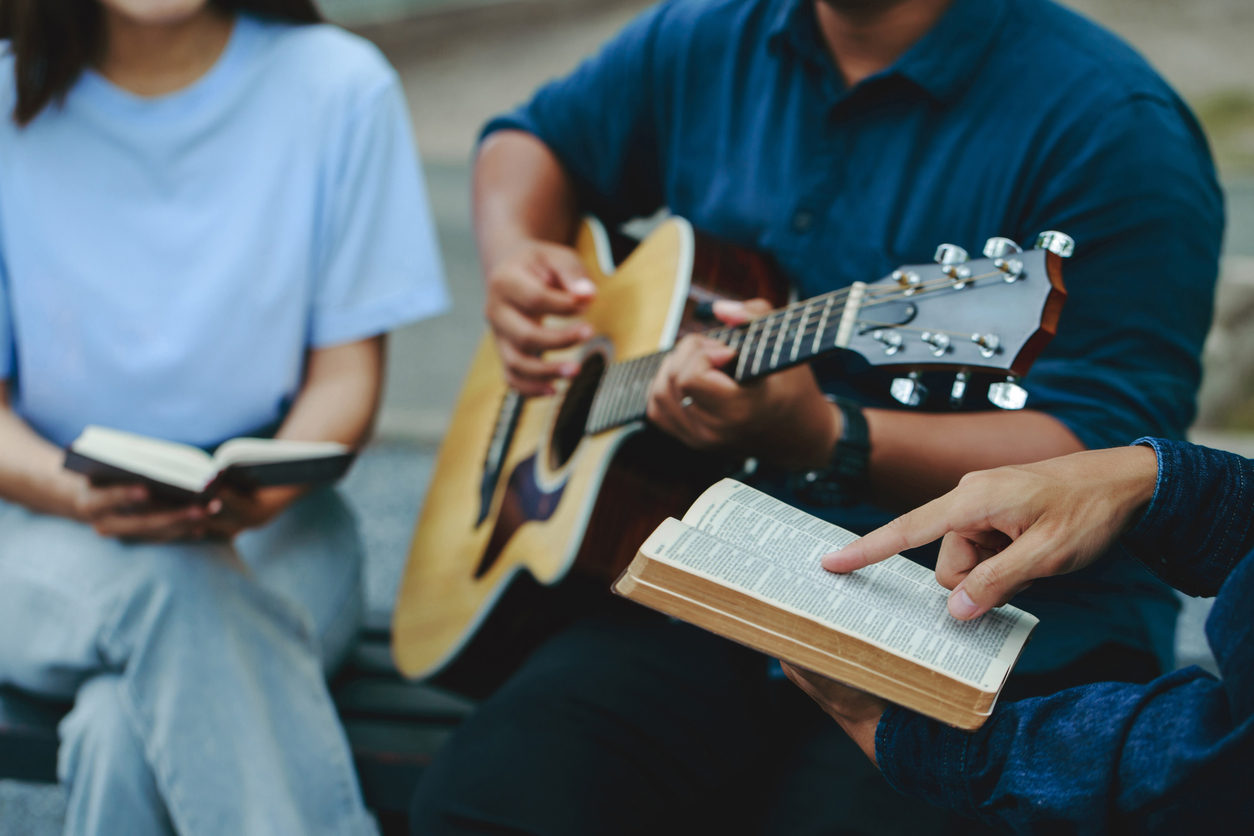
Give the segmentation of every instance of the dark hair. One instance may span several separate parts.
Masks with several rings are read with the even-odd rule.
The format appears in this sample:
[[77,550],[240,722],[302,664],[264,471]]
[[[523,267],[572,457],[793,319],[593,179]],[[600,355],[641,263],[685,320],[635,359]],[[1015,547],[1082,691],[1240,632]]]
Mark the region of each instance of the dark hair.
[[[7,39],[15,60],[14,74],[17,99],[12,118],[20,125],[28,124],[51,102],[65,96],[88,64],[99,57],[103,13],[98,0],[0,0],[0,40]],[[312,0],[210,0],[210,4],[228,12],[243,12],[300,23],[319,22],[321,17]]]

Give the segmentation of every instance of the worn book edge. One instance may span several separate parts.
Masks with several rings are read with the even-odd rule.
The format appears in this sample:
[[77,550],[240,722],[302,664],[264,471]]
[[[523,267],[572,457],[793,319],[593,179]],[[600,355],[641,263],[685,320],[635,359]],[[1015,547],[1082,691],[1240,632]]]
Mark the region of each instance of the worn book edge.
[[[640,552],[612,587],[617,594],[726,637],[744,645],[866,691],[959,728],[970,730],[978,728],[991,713],[1014,662],[1008,664],[994,688],[986,689],[820,620]],[[887,658],[894,669],[909,671],[918,686],[881,671]],[[1026,634],[1019,642],[1017,657],[1038,620],[1026,613],[1020,628]],[[735,613],[754,613],[754,621]],[[799,634],[813,638],[812,643],[798,639]]]

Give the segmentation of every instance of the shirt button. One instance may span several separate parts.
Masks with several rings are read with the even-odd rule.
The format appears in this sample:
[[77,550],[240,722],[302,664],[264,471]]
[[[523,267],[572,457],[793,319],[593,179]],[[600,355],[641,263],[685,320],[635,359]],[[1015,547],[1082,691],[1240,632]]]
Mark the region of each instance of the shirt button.
[[795,232],[802,233],[807,232],[813,227],[814,221],[814,213],[807,209],[799,209],[794,214],[792,220],[792,227]]

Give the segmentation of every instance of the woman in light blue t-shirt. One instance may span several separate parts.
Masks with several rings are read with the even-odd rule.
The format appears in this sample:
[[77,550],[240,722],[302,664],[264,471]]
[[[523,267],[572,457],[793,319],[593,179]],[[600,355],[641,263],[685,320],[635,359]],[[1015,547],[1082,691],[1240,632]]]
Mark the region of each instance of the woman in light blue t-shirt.
[[63,447],[90,423],[208,447],[235,436],[269,432],[284,438],[362,443],[378,408],[386,331],[443,309],[447,303],[428,205],[397,77],[372,45],[323,23],[309,0],[0,0],[0,158],[0,535],[0,684],[74,703],[61,728],[59,775],[69,788],[67,831],[75,833],[354,833],[371,829],[323,676],[348,647],[360,608],[360,542],[351,516],[334,491],[272,488],[223,495],[206,506],[162,507],[139,485],[96,487],[62,467]]

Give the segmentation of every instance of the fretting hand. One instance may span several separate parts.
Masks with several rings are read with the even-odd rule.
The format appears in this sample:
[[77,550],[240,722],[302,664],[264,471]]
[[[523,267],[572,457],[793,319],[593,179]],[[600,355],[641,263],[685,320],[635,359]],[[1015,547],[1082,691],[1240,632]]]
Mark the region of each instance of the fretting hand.
[[[813,467],[824,463],[840,432],[839,417],[823,395],[808,365],[773,374],[748,384],[739,384],[725,371],[737,355],[733,349],[707,336],[691,335],[683,338],[664,360],[650,388],[647,416],[653,424],[695,449],[736,449],[787,467]],[[720,301],[714,305],[715,315],[727,325],[738,325],[771,310],[768,302],[758,299],[743,303]]]

